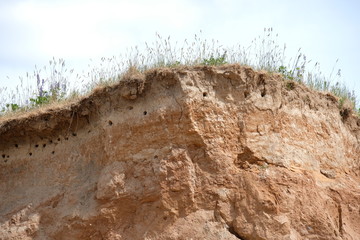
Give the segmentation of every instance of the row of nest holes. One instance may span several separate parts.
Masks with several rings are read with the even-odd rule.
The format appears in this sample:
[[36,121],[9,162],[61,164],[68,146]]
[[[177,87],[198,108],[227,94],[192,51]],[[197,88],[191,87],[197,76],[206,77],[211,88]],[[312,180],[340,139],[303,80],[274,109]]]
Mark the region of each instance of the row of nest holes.
[[[2,155],[2,159],[3,157],[5,164],[7,162],[10,157],[9,155],[3,154]],[[31,156],[34,154],[31,152],[29,152],[28,155]],[[52,151],[51,154],[55,154],[55,151]]]
[[[37,148],[44,148],[48,145],[45,143],[41,144],[35,144],[34,147]],[[11,157],[10,156],[5,154],[3,154],[1,155],[4,160],[5,158],[4,162],[7,162],[7,159]],[[77,136],[77,133],[73,132],[72,135],[73,137]],[[19,144],[18,145],[17,143],[13,145],[17,148],[19,148]],[[33,152],[29,152],[28,155],[31,156],[33,155]],[[59,143],[61,140],[60,136],[59,138],[56,139]],[[54,141],[53,140],[49,140],[49,142],[51,145]],[[65,136],[64,140],[68,140],[70,138],[66,137]],[[55,154],[55,151],[52,151],[51,154]]]
[[[6,159],[4,158],[9,158],[11,156],[3,154],[2,157],[2,158]],[[159,157],[156,155],[155,154],[154,159],[157,159]],[[32,156],[32,152],[29,152],[29,156]],[[50,152],[53,154],[55,154],[55,151]],[[7,160],[7,159],[3,161],[6,162],[7,162]]]
[[[261,97],[264,97],[266,94],[266,89],[262,89],[264,90],[261,90]],[[244,96],[246,99],[249,95],[249,92],[247,91],[244,92]],[[203,97],[207,97],[208,95],[208,93],[207,92],[203,92]]]
[[[29,152],[29,156],[32,156],[34,154],[31,152]],[[55,154],[55,151],[52,151],[51,154]]]
[[[114,123],[110,120],[109,119],[108,123],[111,127],[113,124]],[[144,110],[143,115],[147,115],[148,113],[149,112],[145,111]],[[90,132],[90,131],[89,130],[89,132]]]
[[[266,94],[266,90],[265,89],[261,91],[261,97],[264,97]],[[246,98],[250,95],[249,94],[246,90],[244,93],[244,97]],[[203,97],[207,97],[208,95],[208,93],[207,92],[203,92]]]
[[[44,148],[48,145],[44,143],[44,144],[41,145],[37,144],[34,145],[35,148],[38,148],[42,146]],[[3,161],[6,162],[8,161],[6,160],[11,156],[4,154],[2,154],[2,158],[4,158],[5,160]],[[108,123],[111,127],[113,124],[113,123],[110,119],[108,122]],[[72,135],[73,137],[77,136],[77,133],[73,132]],[[144,110],[143,115],[147,115],[148,112]],[[32,156],[33,154],[32,152],[28,152],[29,156]],[[13,145],[17,148],[19,147],[19,144],[17,144]],[[59,143],[61,140],[60,136],[57,140]],[[68,140],[70,138],[66,137],[65,136],[64,140]],[[52,144],[53,142],[53,140],[49,140],[49,143]],[[133,107],[129,106],[131,107],[128,107],[129,110],[133,109]],[[55,154],[55,151],[50,152],[53,154]],[[89,133],[92,131],[90,130],[87,132]],[[8,158],[6,159],[5,158]]]

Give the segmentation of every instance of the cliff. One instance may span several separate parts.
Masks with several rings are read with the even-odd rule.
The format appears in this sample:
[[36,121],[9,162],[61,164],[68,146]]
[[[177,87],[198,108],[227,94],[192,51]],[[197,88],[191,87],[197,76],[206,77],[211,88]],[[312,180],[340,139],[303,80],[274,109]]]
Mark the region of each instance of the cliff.
[[360,239],[360,120],[345,109],[340,110],[335,96],[313,91],[302,85],[282,79],[280,75],[260,72],[238,65],[225,65],[217,67],[183,67],[151,70],[143,74],[135,73],[126,75],[122,81],[113,86],[100,88],[78,102],[0,121],[0,239],[209,239],[241,239],[245,240],[274,239]]

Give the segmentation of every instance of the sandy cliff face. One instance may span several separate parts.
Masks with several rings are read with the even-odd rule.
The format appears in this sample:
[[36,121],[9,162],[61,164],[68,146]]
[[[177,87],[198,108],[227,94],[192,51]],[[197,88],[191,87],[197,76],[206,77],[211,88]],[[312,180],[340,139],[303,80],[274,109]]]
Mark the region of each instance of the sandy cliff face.
[[196,67],[152,70],[143,75],[133,75],[116,86],[101,89],[78,103],[59,109],[50,109],[37,114],[0,122],[0,239],[223,239],[325,239],[360,239],[360,120],[345,111],[339,111],[336,99],[329,95],[314,92],[301,85],[286,82],[278,76],[259,72],[237,65],[229,65],[218,67]]

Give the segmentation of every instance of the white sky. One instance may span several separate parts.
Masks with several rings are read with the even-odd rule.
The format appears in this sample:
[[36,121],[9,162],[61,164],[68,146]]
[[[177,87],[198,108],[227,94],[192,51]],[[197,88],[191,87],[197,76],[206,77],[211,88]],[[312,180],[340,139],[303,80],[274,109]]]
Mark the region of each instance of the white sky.
[[337,68],[341,68],[344,82],[360,96],[360,85],[357,71],[360,66],[358,59],[360,51],[360,0],[304,0],[300,1],[278,0],[267,1],[263,0],[155,0],[151,1],[139,0],[124,1],[116,0],[87,1],[83,0],[14,0],[10,1],[0,0],[0,87],[8,86],[13,87],[20,83],[18,76],[24,76],[27,72],[32,73],[35,65],[41,67],[47,64],[52,57],[65,59],[68,67],[80,72],[87,67],[90,58],[95,59],[121,54],[128,47],[154,41],[156,32],[165,37],[170,35],[172,39],[181,42],[186,38],[191,39],[201,29],[205,38],[219,40],[224,46],[238,44],[249,45],[252,39],[262,34],[265,27],[273,27],[274,31],[279,34],[279,43],[286,43],[288,48],[287,57],[293,57],[299,46],[309,59],[320,62],[323,71],[329,75],[336,59],[340,58]]

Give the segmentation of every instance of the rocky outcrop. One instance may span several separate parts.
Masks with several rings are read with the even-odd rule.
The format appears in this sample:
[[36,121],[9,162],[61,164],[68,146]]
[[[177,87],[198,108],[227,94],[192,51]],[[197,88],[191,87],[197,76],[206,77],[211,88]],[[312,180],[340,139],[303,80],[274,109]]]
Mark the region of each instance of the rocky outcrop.
[[259,240],[264,239],[360,239],[360,119],[340,109],[336,98],[331,95],[312,91],[302,85],[284,80],[279,75],[256,71],[236,64],[216,67],[186,67],[170,69],[155,69],[142,74],[127,75],[119,84],[99,89],[79,102],[0,122],[0,239],[223,239]]

